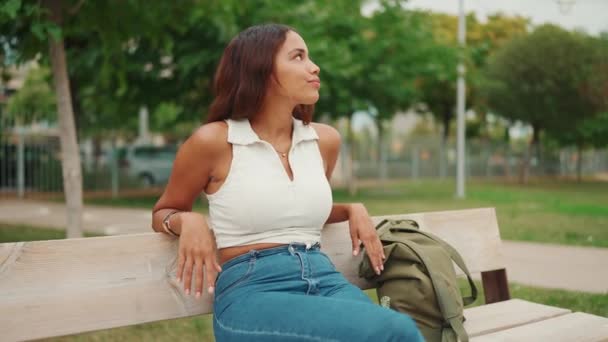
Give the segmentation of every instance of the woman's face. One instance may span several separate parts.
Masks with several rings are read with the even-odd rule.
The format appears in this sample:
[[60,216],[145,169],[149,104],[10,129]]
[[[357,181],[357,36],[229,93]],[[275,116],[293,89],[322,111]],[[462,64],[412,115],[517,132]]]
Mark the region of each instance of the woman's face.
[[286,35],[286,40],[280,48],[276,55],[273,75],[271,85],[275,93],[281,96],[289,98],[295,105],[301,104],[308,105],[316,103],[319,98],[320,81],[319,76],[320,68],[309,58],[307,46],[301,36],[295,32],[289,31]]

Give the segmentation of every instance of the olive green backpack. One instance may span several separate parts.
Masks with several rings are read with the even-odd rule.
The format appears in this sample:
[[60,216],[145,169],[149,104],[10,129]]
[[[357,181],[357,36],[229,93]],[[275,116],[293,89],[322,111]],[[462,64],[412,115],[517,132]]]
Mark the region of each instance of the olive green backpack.
[[[462,258],[454,248],[434,235],[420,231],[417,222],[410,220],[384,220],[376,226],[378,235],[384,246],[385,257],[384,270],[379,276],[374,272],[365,254],[359,266],[359,275],[376,284],[378,297],[383,305],[400,312],[406,313],[414,319],[422,334],[428,342],[445,342],[468,341],[468,336],[463,326],[463,306],[473,303],[477,296],[477,289]],[[471,289],[471,297],[462,297],[453,265],[452,260],[465,272]]]

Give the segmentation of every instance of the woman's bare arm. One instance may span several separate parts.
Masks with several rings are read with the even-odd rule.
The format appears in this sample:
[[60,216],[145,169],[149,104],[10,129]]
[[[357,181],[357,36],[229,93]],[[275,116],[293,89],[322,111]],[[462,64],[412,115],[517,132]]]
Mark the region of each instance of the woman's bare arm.
[[[156,231],[163,232],[162,219],[170,212],[176,210],[185,213],[191,212],[196,197],[200,195],[207,185],[216,159],[218,154],[227,142],[225,138],[226,128],[222,127],[223,123],[218,122],[202,126],[189,137],[180,148],[177,154],[168,183],[163,193],[153,208],[152,228]],[[181,234],[181,219],[184,214],[171,215],[170,226],[175,232]]]
[[[179,282],[183,279],[185,293],[189,295],[193,276],[195,281],[194,288],[196,292],[196,299],[201,297],[203,286],[203,278],[210,294],[214,291],[217,274],[221,269],[217,261],[217,251],[214,237],[202,214],[191,211],[195,199],[206,187],[212,174],[215,161],[227,143],[225,122],[218,122],[205,125],[198,129],[180,148],[177,154],[169,181],[164,192],[153,209],[152,228],[156,231],[165,231],[162,227],[162,221],[167,214],[175,210],[179,212],[170,217],[169,224],[172,230],[180,236],[179,240],[178,261],[176,275]],[[204,268],[206,277],[202,277]]]
[[[334,203],[326,224],[345,221],[349,220],[349,229],[352,243],[353,255],[358,255],[362,242],[367,250],[368,256],[378,275],[383,269],[383,261],[385,258],[381,243],[376,233],[375,228],[367,210],[362,203]],[[340,149],[340,136],[338,131],[331,126],[319,124],[315,124],[319,138],[321,152],[325,161],[326,167],[326,176],[329,181],[337,160]]]
[[[340,150],[341,142],[341,137],[339,132],[333,127],[325,124],[313,123],[319,137],[319,147],[325,163],[325,173],[328,180],[330,180],[334,170]],[[348,220],[350,211],[354,204],[355,203],[334,203],[326,224],[340,222]]]

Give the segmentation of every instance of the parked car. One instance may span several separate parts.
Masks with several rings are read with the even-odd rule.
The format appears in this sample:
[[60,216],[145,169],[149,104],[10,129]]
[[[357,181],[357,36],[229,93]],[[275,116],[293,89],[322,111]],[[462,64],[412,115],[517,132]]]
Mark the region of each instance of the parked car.
[[132,145],[118,150],[118,159],[119,167],[130,176],[139,180],[143,186],[147,187],[166,183],[169,177],[176,154],[177,150],[177,146],[173,145],[160,146],[144,145]]

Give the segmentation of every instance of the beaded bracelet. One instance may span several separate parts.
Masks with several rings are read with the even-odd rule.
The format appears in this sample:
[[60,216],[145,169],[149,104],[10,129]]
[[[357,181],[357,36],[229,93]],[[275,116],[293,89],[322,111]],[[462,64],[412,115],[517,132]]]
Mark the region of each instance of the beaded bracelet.
[[163,228],[166,233],[175,237],[178,237],[181,236],[171,229],[170,224],[170,219],[172,215],[181,212],[177,210],[173,210],[175,211],[172,211],[165,216],[162,222],[162,224]]

